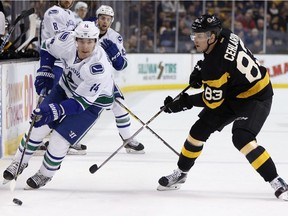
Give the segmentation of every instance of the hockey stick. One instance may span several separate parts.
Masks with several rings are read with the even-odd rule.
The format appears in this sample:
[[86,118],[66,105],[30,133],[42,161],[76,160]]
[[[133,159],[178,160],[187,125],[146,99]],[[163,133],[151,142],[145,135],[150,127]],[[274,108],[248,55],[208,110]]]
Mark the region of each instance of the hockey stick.
[[123,108],[132,116],[137,120],[144,126],[149,130],[159,139],[169,148],[178,156],[179,156],[179,153],[172,147],[162,138],[153,130],[146,124],[139,118],[131,111],[122,103],[116,98],[115,97],[115,101]]
[[4,36],[3,41],[0,47],[0,52],[1,54],[3,50],[5,46],[5,45],[9,40],[11,36],[11,35],[15,29],[16,26],[18,22],[22,19],[27,17],[35,12],[34,8],[31,8],[31,9],[23,11],[22,12],[15,20],[13,24],[6,35]]
[[[37,117],[38,116],[34,115],[31,122],[27,135],[25,142],[23,146],[23,150],[21,156],[21,160],[20,158],[19,164],[17,168],[16,174],[13,180],[11,181],[10,186],[10,191],[14,191],[15,187],[16,187],[16,183],[20,170],[27,147],[27,144],[30,138],[31,133],[35,122]],[[44,94],[46,91],[45,87],[41,92],[37,102],[36,108],[38,108],[42,101],[44,97]]]
[[[115,151],[98,167],[98,165],[97,164],[93,164],[89,169],[90,173],[94,173],[102,167],[112,158],[128,143],[135,137],[149,124],[162,112],[166,109],[166,106],[164,106],[153,116],[140,128],[128,139]],[[190,88],[190,85],[189,85],[176,96],[173,100],[174,101],[179,97],[186,91]]]

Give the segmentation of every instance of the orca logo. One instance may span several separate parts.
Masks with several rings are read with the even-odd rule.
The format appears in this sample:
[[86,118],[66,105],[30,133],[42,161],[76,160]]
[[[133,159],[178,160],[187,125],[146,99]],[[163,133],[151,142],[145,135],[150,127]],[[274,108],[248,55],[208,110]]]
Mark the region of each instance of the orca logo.
[[118,39],[119,43],[122,43],[123,41],[123,39],[119,34]]
[[100,74],[104,73],[104,69],[103,65],[99,63],[94,63],[96,64],[92,64],[90,67],[90,73],[93,75]]
[[50,10],[48,13],[48,15],[57,14],[60,12],[57,10]]

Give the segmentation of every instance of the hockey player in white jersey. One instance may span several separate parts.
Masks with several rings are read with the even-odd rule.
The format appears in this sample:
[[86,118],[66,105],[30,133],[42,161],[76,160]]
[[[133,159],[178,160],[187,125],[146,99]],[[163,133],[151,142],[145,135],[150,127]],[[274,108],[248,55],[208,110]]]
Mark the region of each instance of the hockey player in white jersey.
[[[101,5],[96,11],[96,15],[97,19],[96,24],[100,30],[99,41],[109,57],[115,70],[122,71],[127,65],[126,53],[125,49],[123,45],[123,39],[121,35],[110,27],[114,19],[114,13],[113,9],[109,6],[105,5]],[[117,103],[114,103],[112,109],[115,116],[116,124],[120,135],[123,140],[124,141],[130,138],[132,135],[130,128],[131,123],[129,113],[124,109]],[[136,153],[140,154],[144,153],[144,146],[135,139],[132,139],[125,147],[127,153]],[[114,95],[123,105],[127,106],[124,100],[124,97],[117,85],[115,84]]]
[[[44,99],[40,106],[33,111],[33,115],[37,117],[33,127],[30,138],[27,143],[26,149],[21,166],[19,168],[19,175],[28,166],[28,162],[31,157],[46,135],[53,129],[51,136],[50,141],[44,156],[43,162],[38,172],[27,180],[28,186],[35,189],[43,186],[50,181],[55,173],[60,167],[70,145],[76,144],[88,131],[92,127],[103,110],[111,107],[114,101],[114,84],[112,76],[113,68],[104,50],[100,45],[98,39],[99,35],[99,31],[94,22],[82,21],[74,31],[67,31],[43,42],[41,52],[40,67],[37,71],[35,83],[36,92],[40,94],[44,88],[47,93],[51,91]],[[14,180],[23,150],[23,146],[27,135],[25,135],[21,141],[13,161],[9,167],[4,171],[3,176],[6,181]],[[52,88],[51,84],[54,80],[54,74],[52,70],[54,63],[57,58],[61,59],[65,66],[62,76],[58,84]]]
[[[75,29],[76,25],[76,21],[74,13],[69,9],[74,5],[74,0],[67,0],[65,1],[58,1],[58,4],[51,7],[45,12],[43,20],[41,24],[41,38],[40,43],[62,32],[67,31],[71,31]],[[52,70],[54,71],[55,77],[53,84],[54,86],[58,83],[61,76],[63,72],[63,65],[61,61],[57,59]],[[69,147],[69,154],[86,154],[86,146],[79,143],[79,144]],[[37,155],[41,155],[44,153],[43,150],[46,150],[46,146],[50,143],[44,139],[44,144],[39,147],[39,151],[35,152]]]
[[74,11],[74,16],[76,21],[76,25],[77,25],[81,22],[83,21],[83,20],[86,16],[88,11],[88,7],[87,3],[83,2],[80,1],[75,4]]

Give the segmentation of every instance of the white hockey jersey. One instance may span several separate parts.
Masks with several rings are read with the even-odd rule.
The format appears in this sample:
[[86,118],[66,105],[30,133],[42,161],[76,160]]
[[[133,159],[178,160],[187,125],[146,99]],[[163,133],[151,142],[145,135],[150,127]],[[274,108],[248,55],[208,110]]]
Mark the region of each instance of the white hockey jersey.
[[76,21],[74,15],[74,14],[71,10],[62,8],[59,6],[55,5],[51,7],[45,12],[41,27],[41,44],[45,40],[52,37],[61,32],[74,30],[76,26]]
[[114,100],[113,97],[114,82],[112,78],[113,67],[109,61],[105,52],[98,42],[91,56],[81,61],[77,56],[77,51],[75,38],[72,31],[60,33],[54,37],[47,40],[43,43],[42,49],[45,49],[53,56],[60,59],[64,63],[63,73],[61,78],[59,84],[65,91],[69,98],[73,98],[79,102],[85,110],[89,105],[96,105],[105,108],[110,108]]

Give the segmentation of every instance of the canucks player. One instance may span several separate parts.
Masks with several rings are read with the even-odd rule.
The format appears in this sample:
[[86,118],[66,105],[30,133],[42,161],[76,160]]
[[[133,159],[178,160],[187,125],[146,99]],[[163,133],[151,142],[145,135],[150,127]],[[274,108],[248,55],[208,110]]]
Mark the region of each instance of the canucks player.
[[[70,31],[74,30],[76,26],[76,22],[75,15],[70,9],[74,4],[74,0],[66,0],[64,1],[58,1],[58,4],[51,7],[45,12],[43,20],[41,23],[41,36],[40,45],[44,41],[54,36],[59,33],[66,31]],[[57,84],[62,74],[63,70],[63,64],[58,58],[55,62],[53,69],[52,69],[55,75],[54,84],[55,85]],[[79,144],[71,146],[68,153],[71,154],[86,154],[86,146],[79,143]],[[45,153],[40,150],[45,150],[49,142],[47,142],[39,147],[40,151],[34,152],[39,155]]]
[[83,21],[86,16],[88,11],[88,7],[87,3],[83,2],[80,1],[75,4],[74,11],[74,16],[76,21],[76,25],[77,25],[81,22]]
[[[116,71],[121,71],[126,68],[127,64],[126,53],[125,49],[123,45],[123,39],[121,35],[110,27],[114,20],[114,11],[110,6],[106,5],[102,5],[96,10],[97,24],[98,28],[99,26],[100,32],[99,40],[102,46],[111,60],[112,64]],[[132,136],[130,129],[131,122],[130,121],[130,114],[117,103],[114,103],[112,109],[115,116],[116,124],[119,131],[120,136],[124,141],[128,139]],[[126,153],[137,153],[139,154],[144,153],[144,146],[135,139],[134,139],[125,145]],[[126,106],[123,95],[117,85],[115,84],[114,95],[119,101]]]
[[204,53],[204,61],[200,60],[191,74],[189,83],[192,87],[197,88],[201,87],[203,82],[204,91],[198,94],[190,95],[185,93],[175,101],[169,96],[165,99],[164,103],[166,106],[165,112],[170,113],[174,113],[190,109],[194,106],[199,106],[204,108],[199,115],[199,119],[192,125],[189,135],[185,141],[178,160],[178,168],[170,175],[159,178],[159,185],[158,190],[165,190],[178,189],[186,180],[188,171],[192,168],[196,160],[202,152],[203,144],[214,131],[220,131],[228,124],[233,122],[232,133],[232,140],[234,145],[246,158],[252,166],[265,181],[270,183],[275,192],[276,197],[283,200],[288,201],[288,186],[278,174],[274,162],[264,147],[258,145],[256,138],[269,114],[272,102],[273,92],[272,86],[269,77],[269,73],[266,68],[262,66],[244,44],[240,38],[228,29],[222,29],[221,21],[213,15],[206,14],[198,18],[193,22],[191,39],[195,42],[196,51]]
[[[88,131],[92,127],[103,110],[111,107],[113,103],[113,97],[114,83],[112,77],[113,68],[105,52],[98,42],[99,31],[94,22],[82,21],[74,31],[66,31],[58,35],[43,42],[41,52],[40,67],[37,71],[35,83],[36,92],[39,94],[44,88],[47,92],[52,91],[44,99],[40,106],[33,111],[33,115],[37,116],[30,138],[27,143],[27,148],[19,172],[20,174],[27,166],[29,160],[46,135],[52,130],[50,141],[44,156],[43,162],[38,172],[27,180],[28,186],[35,189],[43,186],[50,181],[55,173],[60,167],[70,145],[76,144]],[[6,181],[12,180],[15,176],[23,150],[23,144],[26,136],[24,136],[21,141],[13,161],[9,167],[4,171],[3,176]],[[65,66],[62,77],[57,85],[53,88],[54,76],[52,69],[56,59],[60,59]]]

